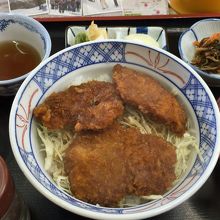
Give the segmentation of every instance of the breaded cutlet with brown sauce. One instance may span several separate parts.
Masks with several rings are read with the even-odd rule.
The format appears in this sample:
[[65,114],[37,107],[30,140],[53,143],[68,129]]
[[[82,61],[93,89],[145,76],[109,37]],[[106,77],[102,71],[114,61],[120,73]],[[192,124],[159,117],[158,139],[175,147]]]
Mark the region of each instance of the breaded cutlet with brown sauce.
[[97,132],[86,132],[78,133],[69,147],[65,152],[64,163],[65,170],[69,178],[72,193],[77,198],[83,201],[103,206],[116,207],[120,201],[127,195],[145,196],[154,194],[159,195],[163,194],[171,187],[173,182],[176,178],[175,173],[176,156],[175,147],[163,139],[159,137],[152,135],[141,134],[136,128],[132,128],[124,127],[116,121],[112,126]]
[[70,127],[76,131],[89,130],[97,130],[105,128],[112,124],[114,120],[123,114],[124,108],[123,104],[112,83],[99,81],[90,81],[77,86],[71,86],[67,89],[63,91],[51,94],[45,101],[34,109],[34,115],[38,121],[39,121],[46,127],[53,130],[60,129],[64,129]]
[[179,136],[181,136],[185,133],[186,129],[186,115],[181,105],[178,101],[175,96],[168,91],[157,81],[153,78],[145,74],[123,66],[116,64],[113,69],[113,81],[121,97],[124,102],[138,108],[141,112],[148,116],[155,121],[161,123],[165,125],[173,132]]

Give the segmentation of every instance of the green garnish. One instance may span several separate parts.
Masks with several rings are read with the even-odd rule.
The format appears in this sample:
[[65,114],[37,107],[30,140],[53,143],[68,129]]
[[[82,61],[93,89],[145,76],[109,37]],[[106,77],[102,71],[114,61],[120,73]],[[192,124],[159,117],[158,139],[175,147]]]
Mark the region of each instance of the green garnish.
[[88,37],[86,33],[87,32],[81,32],[76,35],[74,44],[77,44],[89,41]]

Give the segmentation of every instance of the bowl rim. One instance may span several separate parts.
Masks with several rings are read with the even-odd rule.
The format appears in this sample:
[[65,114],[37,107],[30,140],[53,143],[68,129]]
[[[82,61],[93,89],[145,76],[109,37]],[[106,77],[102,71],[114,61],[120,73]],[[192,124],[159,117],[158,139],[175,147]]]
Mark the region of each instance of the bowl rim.
[[[10,18],[16,20],[16,18],[22,19],[32,24],[36,29],[40,30],[40,34],[41,32],[46,42],[46,50],[44,56],[41,60],[41,61],[38,65],[47,58],[48,58],[51,52],[52,45],[51,38],[48,31],[47,30],[42,24],[35,19],[31,17],[29,17],[20,13],[0,13],[0,20],[6,18]],[[0,86],[3,85],[3,86],[16,83],[25,79],[31,72],[35,70],[38,66],[34,68],[34,69],[27,73],[23,75],[12,79],[4,80],[0,80]]]
[[206,18],[208,19],[203,19],[198,21],[195,23],[181,34],[178,41],[178,48],[180,56],[182,59],[201,75],[210,79],[215,79],[220,80],[220,75],[218,74],[212,73],[208,73],[202,70],[201,70],[197,67],[196,66],[191,64],[189,60],[184,56],[184,53],[182,49],[182,42],[183,36],[189,32],[192,32],[196,40],[198,40],[197,36],[193,28],[200,24],[201,23],[205,23],[211,21],[216,21],[220,22],[220,19],[216,18]]
[[[163,50],[159,48],[150,47],[143,44],[127,40],[101,40],[103,41],[86,42],[79,45],[75,45],[64,49],[56,53],[41,63],[25,80],[22,84],[17,93],[14,99],[11,109],[9,121],[9,135],[13,153],[18,164],[20,168],[23,172],[26,177],[37,190],[47,198],[54,203],[59,206],[69,211],[79,215],[91,218],[98,219],[139,219],[147,218],[155,216],[161,214],[174,208],[179,205],[185,201],[190,197],[197,192],[206,181],[211,174],[217,162],[220,151],[220,136],[217,135],[216,139],[216,143],[213,155],[206,169],[201,177],[187,192],[168,204],[158,207],[153,210],[147,211],[140,211],[140,213],[127,213],[123,214],[101,213],[90,210],[85,209],[73,205],[64,201],[49,191],[42,185],[32,177],[32,175],[22,160],[20,160],[20,154],[17,149],[17,145],[14,138],[15,138],[13,127],[14,123],[14,119],[18,101],[23,92],[24,88],[28,85],[32,78],[38,71],[41,68],[53,59],[58,56],[66,52],[75,48],[87,45],[93,44],[111,42],[109,43],[116,42],[127,43],[131,45],[139,45],[144,47],[148,49],[154,50],[168,56],[176,62],[177,62],[185,68],[198,79],[201,84],[209,96],[210,100],[213,105],[213,109],[216,115],[216,121],[217,133],[220,133],[220,115],[216,101],[211,91],[207,85],[204,81],[198,74],[195,70],[179,58],[167,51]],[[107,209],[109,208],[103,207]]]

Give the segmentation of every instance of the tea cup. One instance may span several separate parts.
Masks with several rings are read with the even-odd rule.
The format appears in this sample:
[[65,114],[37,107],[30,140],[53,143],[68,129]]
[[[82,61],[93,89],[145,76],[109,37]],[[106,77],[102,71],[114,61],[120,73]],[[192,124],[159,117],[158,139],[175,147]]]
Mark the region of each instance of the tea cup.
[[[0,43],[8,41],[13,41],[22,42],[33,47],[39,54],[40,58],[40,62],[34,69],[44,60],[49,57],[51,50],[51,39],[49,34],[42,24],[33,18],[20,14],[0,13]],[[0,79],[0,96],[10,96],[15,94],[23,81],[32,71],[32,70],[22,75],[17,77],[4,80]]]

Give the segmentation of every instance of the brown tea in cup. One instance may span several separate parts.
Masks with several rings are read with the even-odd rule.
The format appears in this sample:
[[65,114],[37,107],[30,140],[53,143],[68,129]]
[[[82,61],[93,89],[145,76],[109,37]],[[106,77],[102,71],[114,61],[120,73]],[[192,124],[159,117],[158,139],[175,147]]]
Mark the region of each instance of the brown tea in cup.
[[32,46],[26,43],[19,41],[2,41],[4,42],[0,42],[0,80],[7,80],[15,78],[25,74],[29,72],[35,68],[41,61],[41,59],[40,55],[36,49]]

